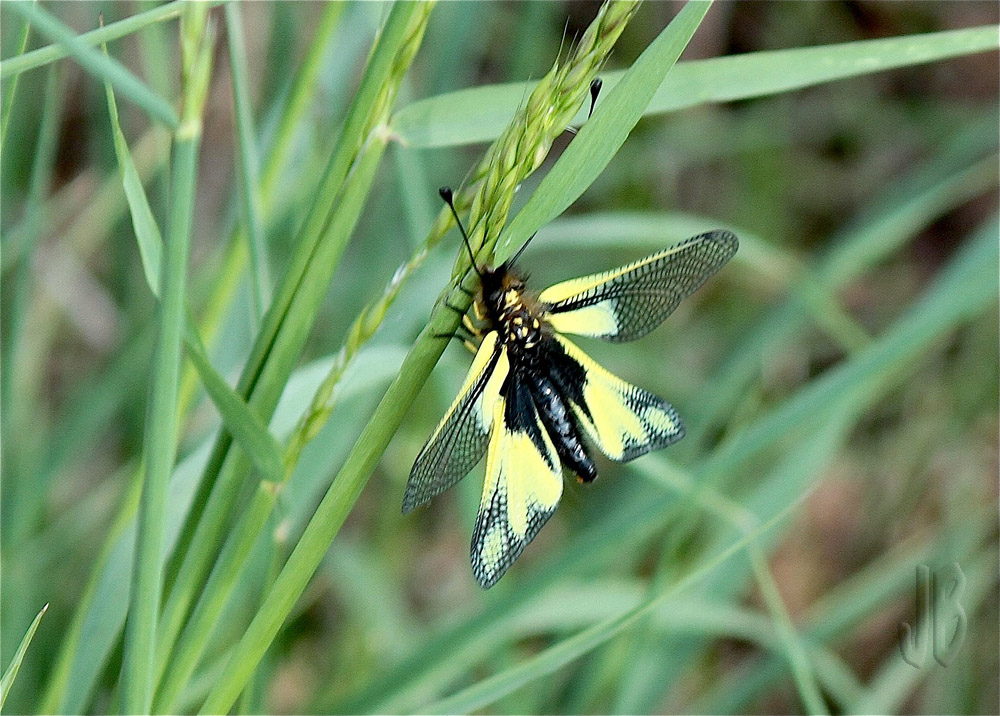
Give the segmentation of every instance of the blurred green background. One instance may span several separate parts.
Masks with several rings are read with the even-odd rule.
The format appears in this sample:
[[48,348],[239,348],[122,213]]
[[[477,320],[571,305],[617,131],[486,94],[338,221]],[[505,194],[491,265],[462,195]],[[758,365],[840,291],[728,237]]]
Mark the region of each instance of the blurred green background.
[[[997,242],[998,57],[995,51],[851,78],[766,97],[703,105],[643,119],[601,177],[563,217],[541,231],[520,262],[536,286],[619,265],[706,228],[730,227],[745,241],[738,256],[653,334],[637,343],[584,345],[609,370],[672,401],[690,432],[676,447],[628,466],[599,463],[602,478],[592,487],[568,483],[559,512],[495,589],[482,593],[469,573],[468,544],[482,485],[480,468],[428,507],[403,518],[398,509],[412,460],[459,387],[471,357],[457,343],[447,350],[271,651],[244,707],[269,712],[418,711],[661,592],[739,537],[741,509],[764,521],[806,496],[761,542],[766,568],[740,552],[644,618],[547,676],[491,698],[479,711],[502,713],[778,713],[806,711],[810,683],[831,711],[996,713],[998,709],[997,489],[998,343],[995,260],[991,301],[923,336],[919,325],[945,309],[933,290],[975,242]],[[128,563],[114,568],[120,518],[142,447],[156,304],[146,285],[118,172],[103,85],[67,59],[20,75],[2,153],[3,576],[1,666],[6,667],[34,615],[50,603],[4,708],[23,713],[41,711],[76,612],[100,567],[120,601]],[[439,209],[438,185],[458,185],[484,149],[458,137],[454,146],[428,149],[392,142],[297,372],[271,427],[285,436],[354,320],[422,241]],[[276,538],[282,562],[427,316],[459,249],[454,231],[430,254],[347,377],[332,419],[306,451],[182,704],[196,710],[274,570],[265,543]],[[592,2],[446,2],[436,6],[397,105],[478,85],[537,79],[587,26],[600,5]],[[719,2],[709,12],[680,61],[997,24],[996,2],[964,2]],[[309,105],[273,194],[265,228],[272,276],[280,276],[385,8],[381,3],[348,3],[331,34]],[[203,317],[238,213],[234,119],[225,32],[221,32],[206,111],[189,272],[191,306]],[[277,114],[324,8],[320,3],[258,2],[242,6],[254,122],[262,147],[273,137]],[[957,561],[967,581],[960,597],[969,628],[951,664],[912,668],[899,655],[899,623],[916,623],[914,583],[920,563],[943,575]],[[94,618],[79,645],[64,712],[110,710],[121,662],[120,624]],[[177,24],[153,24],[110,45],[109,51],[165,98],[178,96]],[[119,98],[122,125],[158,220],[165,217],[169,136],[133,105]],[[219,417],[200,392],[182,430],[171,520],[179,521]],[[254,336],[246,279],[210,347],[215,367],[235,380]],[[608,70],[627,68],[678,11],[680,2],[645,4],[616,45]],[[51,2],[43,6],[79,33],[153,7],[147,3]],[[21,20],[3,13],[3,60],[19,54]],[[755,430],[778,435],[746,460],[725,462]],[[877,365],[869,352],[893,340],[897,350]],[[519,203],[530,195],[548,165],[521,186]],[[550,163],[573,135],[557,140]],[[857,382],[835,383],[857,368]],[[32,34],[28,49],[48,44]]]

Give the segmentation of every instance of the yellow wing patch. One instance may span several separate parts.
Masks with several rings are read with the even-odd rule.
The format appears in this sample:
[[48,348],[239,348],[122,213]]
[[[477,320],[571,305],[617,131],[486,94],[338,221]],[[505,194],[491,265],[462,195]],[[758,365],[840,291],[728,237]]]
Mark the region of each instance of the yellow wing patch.
[[619,327],[616,309],[614,300],[609,299],[586,307],[565,312],[546,314],[546,320],[557,332],[596,337],[618,334]]
[[556,339],[569,359],[580,365],[586,377],[581,391],[582,403],[574,400],[572,407],[579,422],[593,442],[610,458],[617,461],[627,461],[653,450],[664,447],[682,438],[684,434],[683,424],[672,406],[657,396],[622,380],[602,367],[565,337],[557,334]]

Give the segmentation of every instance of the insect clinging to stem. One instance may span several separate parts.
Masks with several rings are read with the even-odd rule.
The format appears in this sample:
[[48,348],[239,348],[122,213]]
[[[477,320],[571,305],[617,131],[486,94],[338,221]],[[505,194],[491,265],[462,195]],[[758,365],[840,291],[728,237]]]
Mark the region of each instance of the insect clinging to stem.
[[486,455],[485,485],[471,541],[471,564],[479,585],[487,589],[498,581],[553,514],[562,493],[564,468],[586,484],[597,478],[597,468],[591,456],[593,446],[614,461],[626,462],[683,438],[684,426],[675,409],[660,397],[628,383],[601,367],[565,335],[571,334],[621,342],[638,339],[659,325],[679,304],[725,264],[738,251],[738,237],[726,230],[709,231],[617,269],[558,283],[538,293],[529,290],[515,263],[528,242],[510,259],[495,267],[478,265],[447,186],[439,191],[454,215],[480,284],[472,306],[475,320],[463,313],[463,322],[476,355],[457,397],[420,451],[410,473],[401,508],[405,514],[454,485]]
[[627,461],[674,443],[684,435],[684,427],[674,408],[662,399],[609,373],[566,337],[568,333],[619,342],[638,339],[660,324],[677,306],[729,260],[739,247],[736,235],[724,230],[707,232],[620,268],[556,284],[536,294],[528,290],[512,258],[496,267],[478,266],[455,208],[450,189],[442,188],[441,195],[452,209],[481,284],[473,306],[477,321],[465,320],[468,330],[482,339],[459,394],[415,460],[404,495],[403,512],[408,512],[460,481],[486,454],[486,481],[471,543],[472,568],[481,587],[494,585],[553,514],[562,493],[562,470],[569,470],[582,482],[591,482],[598,476],[588,443],[615,461]]

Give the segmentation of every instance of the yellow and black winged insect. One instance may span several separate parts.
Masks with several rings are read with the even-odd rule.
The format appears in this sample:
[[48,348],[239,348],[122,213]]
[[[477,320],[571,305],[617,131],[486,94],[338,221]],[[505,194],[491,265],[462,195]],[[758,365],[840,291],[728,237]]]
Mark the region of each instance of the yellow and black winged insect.
[[538,293],[530,292],[513,264],[520,254],[494,268],[478,267],[447,188],[440,191],[454,213],[481,284],[473,306],[479,324],[464,317],[467,329],[482,340],[459,394],[419,454],[409,476],[402,507],[405,514],[458,482],[486,455],[485,485],[471,544],[471,564],[477,581],[486,589],[497,582],[553,514],[562,493],[564,467],[582,482],[593,482],[598,473],[586,444],[592,444],[612,460],[625,462],[675,442],[684,436],[684,427],[674,408],[661,398],[624,381],[602,368],[564,335],[573,334],[620,342],[639,338],[658,326],[679,304],[725,264],[738,250],[738,238],[724,229],[705,233],[625,266],[610,271],[558,283]]

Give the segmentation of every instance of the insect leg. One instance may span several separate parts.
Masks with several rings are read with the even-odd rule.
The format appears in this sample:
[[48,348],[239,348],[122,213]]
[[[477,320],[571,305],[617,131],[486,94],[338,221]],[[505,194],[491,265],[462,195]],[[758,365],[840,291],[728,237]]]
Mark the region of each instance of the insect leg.
[[472,336],[481,337],[483,333],[481,329],[475,325],[471,318],[467,314],[463,314],[462,321],[463,326],[465,327]]
[[478,352],[478,346],[473,340],[481,337],[480,334],[475,334],[468,336],[458,335],[459,330],[464,330],[464,327],[460,326],[456,329],[457,330],[450,333],[437,333],[433,334],[434,338],[451,340],[452,339],[456,339],[461,340],[464,346],[474,354]]
[[432,334],[432,337],[438,339],[452,339],[467,340],[467,338],[463,336],[458,335],[458,330],[448,333],[436,333]]

